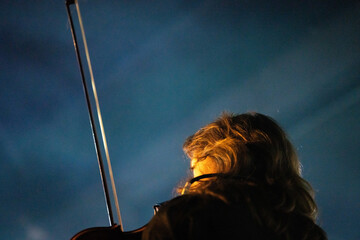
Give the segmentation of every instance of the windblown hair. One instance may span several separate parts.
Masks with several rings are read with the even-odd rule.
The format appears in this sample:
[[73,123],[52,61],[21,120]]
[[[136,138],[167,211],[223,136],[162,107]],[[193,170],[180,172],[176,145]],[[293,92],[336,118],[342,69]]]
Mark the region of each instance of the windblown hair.
[[198,181],[191,185],[187,193],[165,203],[149,223],[142,236],[142,240],[181,240],[224,239],[233,240],[237,239],[260,240],[327,240],[326,234],[315,222],[317,207],[313,197],[313,192],[310,184],[301,177],[300,164],[294,149],[281,127],[271,118],[258,113],[249,113],[238,115],[226,113],[214,122],[209,124],[188,138],[184,144],[184,151],[192,161],[193,166],[202,161],[205,165],[209,164],[214,174],[199,176],[188,182]]
[[[262,114],[256,113],[247,113],[239,115],[235,115],[228,113],[224,113],[220,118],[204,127],[186,140],[183,146],[184,151],[190,159],[195,159],[195,163],[206,160],[210,160],[214,162],[217,167],[216,172],[221,173],[229,177],[247,179],[255,184],[267,187],[271,187],[272,191],[277,192],[276,208],[279,212],[296,214],[308,218],[314,222],[317,214],[317,207],[314,200],[313,191],[309,183],[301,177],[301,166],[293,146],[280,126],[271,118]],[[207,193],[211,192],[211,181],[201,181],[190,188],[190,192],[197,193]],[[237,194],[232,191],[232,194]]]

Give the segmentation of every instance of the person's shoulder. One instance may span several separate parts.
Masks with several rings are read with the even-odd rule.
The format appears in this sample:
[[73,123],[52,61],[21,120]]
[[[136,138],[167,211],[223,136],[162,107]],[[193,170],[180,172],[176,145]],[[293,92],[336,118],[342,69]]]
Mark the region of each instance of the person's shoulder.
[[247,239],[272,239],[266,238],[263,231],[256,221],[252,221],[250,212],[245,208],[239,208],[239,206],[228,203],[216,195],[203,193],[190,193],[172,199],[165,204],[154,217],[150,223],[148,231],[150,231],[160,239],[167,239],[163,236],[178,236],[170,239],[240,239],[245,237]]
[[221,196],[216,196],[212,194],[200,193],[189,193],[179,196],[178,196],[168,201],[163,205],[162,209],[177,208],[181,208],[183,212],[186,211],[192,211],[198,207],[201,207],[202,209],[215,206],[220,207],[224,207],[228,204],[222,199],[221,200]]

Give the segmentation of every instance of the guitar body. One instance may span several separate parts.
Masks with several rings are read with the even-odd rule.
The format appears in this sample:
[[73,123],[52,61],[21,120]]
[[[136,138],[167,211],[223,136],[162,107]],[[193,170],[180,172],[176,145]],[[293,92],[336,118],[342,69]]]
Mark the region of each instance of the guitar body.
[[72,237],[71,240],[141,240],[143,230],[147,227],[145,226],[144,226],[140,228],[133,231],[127,232],[125,232],[121,231],[121,229],[119,225],[114,225],[116,226],[106,227],[94,227],[85,229],[81,231]]

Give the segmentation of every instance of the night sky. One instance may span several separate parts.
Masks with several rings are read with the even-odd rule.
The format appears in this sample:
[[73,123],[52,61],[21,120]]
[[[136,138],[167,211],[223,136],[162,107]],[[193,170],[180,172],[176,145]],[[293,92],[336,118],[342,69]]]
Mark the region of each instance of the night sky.
[[[303,167],[303,175],[314,187],[320,213],[318,222],[326,231],[330,240],[360,240],[360,79],[360,2],[351,0],[247,1],[208,0],[204,1],[142,1],[80,0],[80,5],[102,112],[125,230],[132,230],[146,224],[153,214],[152,205],[173,198],[174,188],[189,175],[189,163],[182,151],[182,144],[188,136],[226,111],[238,113],[256,111],[272,116],[284,127],[298,151]],[[0,239],[28,240],[67,239],[82,229],[95,226],[109,226],[88,116],[65,7],[64,0],[34,1],[20,1],[0,0],[0,7],[0,214]],[[79,23],[75,17],[77,31],[80,39]],[[73,17],[77,16],[73,5]]]

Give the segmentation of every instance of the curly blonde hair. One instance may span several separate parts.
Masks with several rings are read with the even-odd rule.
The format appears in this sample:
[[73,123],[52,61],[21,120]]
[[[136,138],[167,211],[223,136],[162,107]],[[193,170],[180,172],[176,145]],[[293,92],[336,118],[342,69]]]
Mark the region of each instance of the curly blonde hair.
[[[183,146],[183,150],[190,159],[195,160],[195,164],[206,159],[214,162],[217,168],[216,172],[235,178],[249,179],[254,183],[271,187],[277,194],[276,208],[280,211],[286,213],[292,213],[303,216],[310,219],[315,222],[317,214],[317,206],[315,202],[312,188],[310,184],[301,177],[301,166],[293,146],[280,126],[271,118],[259,113],[248,113],[237,115],[229,113],[224,113],[220,118],[202,128],[192,136],[188,137]],[[209,181],[200,182],[190,189],[191,192],[204,192],[209,185]]]

